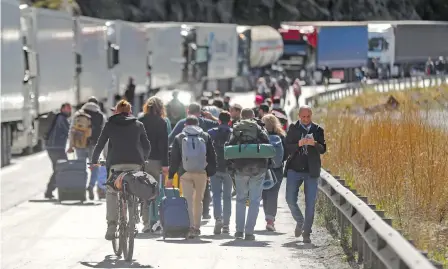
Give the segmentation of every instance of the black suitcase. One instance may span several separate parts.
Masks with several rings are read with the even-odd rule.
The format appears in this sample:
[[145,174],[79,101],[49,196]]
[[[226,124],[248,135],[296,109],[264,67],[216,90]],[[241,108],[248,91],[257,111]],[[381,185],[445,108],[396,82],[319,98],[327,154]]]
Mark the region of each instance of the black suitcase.
[[55,178],[56,182],[56,186],[58,190],[58,199],[60,202],[65,201],[79,201],[84,202],[86,199],[86,187],[88,174],[87,171],[86,160],[58,160],[56,167],[56,173]]

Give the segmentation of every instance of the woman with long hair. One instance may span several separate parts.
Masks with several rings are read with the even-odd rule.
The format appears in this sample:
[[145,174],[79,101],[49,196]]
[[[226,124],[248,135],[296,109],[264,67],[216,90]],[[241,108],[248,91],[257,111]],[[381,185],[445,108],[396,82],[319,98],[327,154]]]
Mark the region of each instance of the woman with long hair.
[[[166,120],[165,121],[166,113],[163,102],[159,97],[153,96],[147,100],[143,107],[143,114],[138,118],[143,124],[145,128],[147,136],[152,146],[152,149],[148,160],[145,166],[145,171],[151,175],[157,180],[159,179],[161,172],[166,175],[168,171],[168,132]],[[152,224],[149,218],[149,204],[145,201],[143,208],[142,216],[144,225],[143,232],[150,232],[151,230]]]
[[[275,231],[274,223],[277,212],[278,196],[279,190],[282,182],[283,176],[283,161],[280,167],[271,169],[272,174],[276,177],[277,183],[271,188],[267,190],[263,190],[262,196],[263,202],[263,207],[265,215],[266,225],[266,229],[269,231]],[[282,142],[283,149],[285,149],[285,138],[286,134],[282,127],[280,122],[277,117],[272,114],[268,114],[262,117],[262,121],[265,125],[265,127],[268,132],[270,136],[279,136]],[[282,160],[282,161],[286,160],[284,155]]]

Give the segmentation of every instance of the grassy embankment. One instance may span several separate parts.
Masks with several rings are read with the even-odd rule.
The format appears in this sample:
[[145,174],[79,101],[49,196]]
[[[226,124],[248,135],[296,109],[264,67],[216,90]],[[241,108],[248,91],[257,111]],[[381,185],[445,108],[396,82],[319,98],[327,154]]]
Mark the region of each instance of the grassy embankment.
[[[442,109],[443,105],[448,103],[448,86],[429,89],[417,89],[403,92],[383,93],[368,92],[358,97],[351,97],[331,103],[325,108],[326,112],[317,113],[315,120],[323,124],[325,128],[328,150],[324,157],[324,167],[341,176],[360,193],[369,197],[370,202],[374,203],[393,219],[393,225],[398,229],[402,229],[405,236],[414,240],[418,248],[429,251],[430,257],[444,264],[444,268],[448,268],[448,134],[446,130],[428,126],[427,121],[421,113],[421,109]],[[391,94],[400,102],[399,115],[382,112],[373,115],[363,116],[341,112],[346,109],[357,110],[374,105]],[[448,117],[435,120],[448,121]]]

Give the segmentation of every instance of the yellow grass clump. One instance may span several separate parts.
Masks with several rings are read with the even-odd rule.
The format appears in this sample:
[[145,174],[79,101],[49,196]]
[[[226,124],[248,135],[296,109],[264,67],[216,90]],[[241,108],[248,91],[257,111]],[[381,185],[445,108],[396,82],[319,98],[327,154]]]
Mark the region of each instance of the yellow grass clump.
[[385,112],[373,115],[359,116],[344,114],[337,116],[327,115],[319,119],[325,128],[328,150],[324,158],[324,167],[342,176],[352,186],[378,206],[394,219],[394,226],[403,230],[404,234],[414,240],[418,248],[430,251],[431,257],[444,263],[448,269],[448,134],[446,130],[428,126],[427,119],[418,111],[407,110],[400,112],[389,113]]

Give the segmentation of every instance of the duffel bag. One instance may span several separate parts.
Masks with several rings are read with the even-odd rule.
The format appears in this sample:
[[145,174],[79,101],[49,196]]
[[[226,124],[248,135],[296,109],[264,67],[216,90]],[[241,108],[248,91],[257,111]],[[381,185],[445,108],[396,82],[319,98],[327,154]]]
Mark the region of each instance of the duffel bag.
[[246,159],[250,158],[257,159],[266,159],[273,158],[276,153],[274,146],[270,144],[240,144],[238,145],[234,145],[226,146],[224,150],[224,157],[226,160],[239,159]]
[[123,183],[126,183],[127,191],[139,198],[143,200],[152,200],[156,199],[159,194],[159,189],[157,180],[149,174],[143,171],[137,171],[133,172],[126,172],[126,174],[123,178]]

